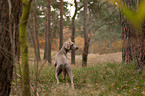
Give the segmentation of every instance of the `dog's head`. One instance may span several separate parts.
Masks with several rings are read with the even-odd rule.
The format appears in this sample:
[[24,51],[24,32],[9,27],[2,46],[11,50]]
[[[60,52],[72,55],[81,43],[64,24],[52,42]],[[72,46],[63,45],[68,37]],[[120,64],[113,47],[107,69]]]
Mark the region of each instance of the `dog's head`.
[[76,50],[80,47],[76,46],[73,42],[65,42],[64,47],[66,48],[64,49],[71,50]]

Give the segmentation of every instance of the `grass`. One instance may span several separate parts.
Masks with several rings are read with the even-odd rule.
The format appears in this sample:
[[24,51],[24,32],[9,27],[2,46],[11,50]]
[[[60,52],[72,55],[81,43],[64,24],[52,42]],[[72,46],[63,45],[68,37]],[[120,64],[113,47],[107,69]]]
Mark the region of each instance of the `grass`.
[[[137,72],[135,63],[126,64],[126,65],[121,63],[121,53],[116,53],[112,54],[106,54],[102,55],[96,54],[90,54],[88,58],[88,67],[81,67],[81,56],[79,55],[76,56],[76,65],[71,65],[74,78],[74,81],[75,89],[72,89],[70,85],[70,78],[67,76],[65,81],[61,79],[63,78],[62,74],[61,73],[59,77],[60,83],[59,85],[56,84],[55,73],[55,69],[54,65],[50,65],[46,63],[42,68],[41,72],[39,76],[38,87],[38,92],[39,96],[145,96],[145,70],[141,71],[143,72]],[[31,58],[29,62],[30,67],[30,71],[31,87],[32,85],[31,92],[33,93],[34,86],[35,82],[34,69],[34,59],[33,61],[34,54],[31,53],[29,56]],[[15,94],[16,89],[14,85],[15,85],[13,81],[12,91],[11,94]],[[54,58],[57,52],[53,52],[52,54],[52,58],[54,61]],[[19,86],[19,91],[20,91],[21,87],[19,78],[18,80]],[[43,60],[39,65],[39,70],[41,65],[42,67]],[[68,54],[68,58],[70,61],[70,54]],[[41,52],[41,55],[43,55],[43,52]]]
[[145,69],[144,71],[140,73],[136,71],[136,67],[132,64],[124,65],[120,63],[108,63],[104,64],[99,64],[95,66],[91,66],[86,68],[73,68],[74,79],[75,89],[72,89],[70,86],[70,80],[68,76],[65,82],[62,79],[62,75],[60,75],[59,81],[60,79],[60,84],[58,85],[56,85],[55,72],[55,67],[51,66],[44,68],[42,74],[41,73],[39,84],[41,85],[39,89],[39,94],[46,96],[70,96],[128,96],[126,95],[135,96],[141,96],[145,95]]

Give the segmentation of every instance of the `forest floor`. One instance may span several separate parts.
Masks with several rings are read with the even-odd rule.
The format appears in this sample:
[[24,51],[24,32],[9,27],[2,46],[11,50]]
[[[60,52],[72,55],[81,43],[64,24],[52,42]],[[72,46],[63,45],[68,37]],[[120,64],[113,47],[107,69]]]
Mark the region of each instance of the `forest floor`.
[[[70,85],[70,79],[67,75],[65,82],[62,78],[62,74],[61,73],[59,77],[60,83],[59,85],[56,84],[55,73],[54,59],[57,52],[52,52],[52,65],[48,64],[43,61],[39,64],[39,71],[40,73],[38,83],[38,92],[39,96],[128,96],[126,95],[133,96],[144,96],[145,94],[145,70],[141,71],[143,72],[138,72],[136,69],[136,63],[124,64],[121,63],[122,59],[122,53],[120,52],[115,53],[111,54],[102,54],[104,55],[96,54],[89,54],[88,57],[88,62],[87,67],[80,67],[82,66],[81,59],[82,55],[76,55],[76,64],[74,65],[71,64],[73,74],[74,78],[74,83],[75,89],[72,89]],[[30,59],[30,72],[31,86],[32,94],[33,94],[35,85],[34,66],[32,59]],[[70,53],[68,53],[68,58],[70,62]],[[16,92],[12,92],[13,94]],[[43,53],[42,51],[41,56]],[[34,56],[29,56],[32,57]]]

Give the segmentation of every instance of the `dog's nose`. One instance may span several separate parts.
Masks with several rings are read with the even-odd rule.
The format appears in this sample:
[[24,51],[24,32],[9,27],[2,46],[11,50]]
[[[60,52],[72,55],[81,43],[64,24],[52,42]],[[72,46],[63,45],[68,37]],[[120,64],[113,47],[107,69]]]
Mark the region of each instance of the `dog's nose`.
[[79,47],[76,47],[76,49],[79,49]]

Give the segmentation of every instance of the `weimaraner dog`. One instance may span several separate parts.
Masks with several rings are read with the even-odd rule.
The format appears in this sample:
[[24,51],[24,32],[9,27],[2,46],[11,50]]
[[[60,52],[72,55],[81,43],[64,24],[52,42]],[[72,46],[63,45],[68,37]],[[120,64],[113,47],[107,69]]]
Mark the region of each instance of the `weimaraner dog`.
[[73,81],[72,70],[68,60],[67,59],[67,52],[70,50],[76,50],[79,48],[72,42],[65,42],[65,43],[58,53],[57,54],[55,58],[56,73],[55,76],[57,80],[57,84],[59,84],[59,80],[58,77],[61,72],[63,72],[63,80],[65,80],[66,72],[68,74],[71,80],[71,85],[73,89],[74,87]]

